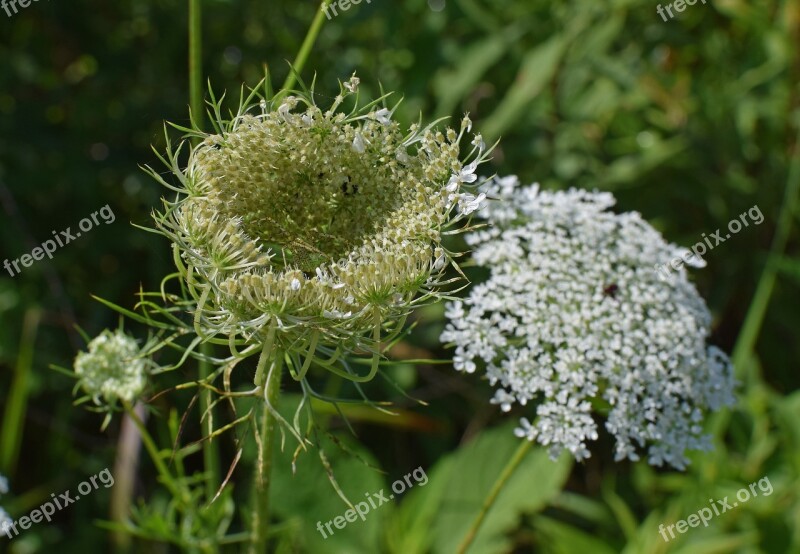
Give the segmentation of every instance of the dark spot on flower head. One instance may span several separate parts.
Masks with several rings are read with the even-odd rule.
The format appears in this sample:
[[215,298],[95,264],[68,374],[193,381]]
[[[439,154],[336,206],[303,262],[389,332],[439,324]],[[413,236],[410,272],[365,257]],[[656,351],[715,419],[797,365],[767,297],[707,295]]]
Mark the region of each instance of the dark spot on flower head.
[[618,285],[616,283],[612,283],[612,284],[606,286],[603,291],[604,296],[609,296],[612,298],[616,298],[616,294],[619,289]]
[[345,179],[341,186],[342,193],[346,196],[351,196],[357,193],[359,189],[358,185],[351,182],[351,178],[348,174]]

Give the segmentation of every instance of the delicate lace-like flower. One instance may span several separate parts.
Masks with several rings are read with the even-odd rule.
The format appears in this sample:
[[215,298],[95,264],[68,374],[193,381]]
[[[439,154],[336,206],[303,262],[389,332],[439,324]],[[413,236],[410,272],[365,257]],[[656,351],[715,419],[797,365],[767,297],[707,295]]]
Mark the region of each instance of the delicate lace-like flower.
[[437,296],[445,284],[441,274],[453,257],[441,245],[441,236],[477,207],[482,199],[462,190],[461,184],[475,182],[474,169],[489,156],[481,142],[462,163],[458,146],[470,123],[466,118],[459,133],[414,125],[404,134],[388,108],[375,109],[375,102],[345,113],[338,109],[358,87],[358,80],[354,75],[341,89],[332,107],[325,110],[315,104],[313,91],[277,100],[266,98],[246,106],[230,121],[217,121],[218,134],[193,133],[203,139],[191,152],[186,170],[178,169],[177,154],[169,153],[170,164],[182,185],[179,198],[156,218],[159,229],[175,243],[180,270],[199,307],[195,320],[200,334],[220,333],[295,351],[326,345],[346,350],[373,349],[383,333],[394,331],[413,307]]
[[135,340],[120,330],[113,332],[106,330],[88,343],[88,352],[79,352],[74,362],[74,370],[79,379],[79,385],[98,405],[114,403],[119,400],[132,403],[146,387],[146,361],[140,357],[140,350]]
[[608,210],[615,204],[612,194],[582,191],[542,192],[535,186],[521,188],[515,176],[493,180],[481,189],[493,200],[480,213],[491,225],[466,237],[476,262],[492,271],[488,281],[475,286],[467,299],[449,304],[446,311],[449,321],[441,340],[456,344],[454,366],[458,371],[474,372],[480,361],[490,382],[499,388],[493,401],[507,412],[513,403],[535,403],[536,419],[523,419],[516,435],[550,446],[551,456],[567,448],[578,460],[590,456],[586,442],[598,439],[597,427],[591,407],[607,405],[606,429],[616,437],[616,459],[638,460],[638,450],[646,447],[651,465],[667,463],[682,470],[688,462],[686,450],[710,448],[710,442],[701,427],[705,414],[734,403],[732,368],[724,352],[706,344],[711,319],[707,307],[681,268],[672,282],[661,281],[651,268],[660,260],[671,259],[680,248],[669,244],[638,213],[615,214]]

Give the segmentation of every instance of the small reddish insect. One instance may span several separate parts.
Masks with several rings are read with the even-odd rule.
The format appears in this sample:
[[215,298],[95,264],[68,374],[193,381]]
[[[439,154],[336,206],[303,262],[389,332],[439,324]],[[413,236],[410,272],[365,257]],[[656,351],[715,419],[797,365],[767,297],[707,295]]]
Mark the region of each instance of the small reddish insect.
[[618,285],[614,283],[612,283],[604,288],[603,293],[605,296],[609,296],[612,298],[616,298],[616,294],[619,289]]

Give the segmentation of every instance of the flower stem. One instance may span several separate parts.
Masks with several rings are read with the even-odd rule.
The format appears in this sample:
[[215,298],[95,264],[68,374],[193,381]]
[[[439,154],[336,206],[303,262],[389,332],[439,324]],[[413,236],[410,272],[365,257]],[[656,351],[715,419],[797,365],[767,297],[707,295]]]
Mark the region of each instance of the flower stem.
[[258,430],[260,446],[259,456],[256,464],[255,481],[253,489],[253,521],[251,535],[250,554],[264,554],[267,550],[267,542],[269,526],[269,490],[271,477],[274,437],[277,425],[277,420],[272,412],[278,401],[283,367],[283,353],[279,350],[274,350],[266,344],[259,360],[259,367],[256,373],[263,382],[264,368],[268,362],[270,366],[264,383],[257,381],[256,386],[264,385],[264,401],[262,406],[261,423]]
[[315,42],[325,20],[325,9],[331,0],[322,0],[319,8],[296,57],[292,65],[292,69],[286,79],[281,90],[287,90],[294,86],[296,79],[296,75],[301,73]]
[[126,403],[124,407],[127,414],[138,430],[143,443],[151,458],[162,480],[174,498],[180,499],[185,506],[189,503],[188,497],[174,479],[164,462],[160,453],[146,427],[142,420],[131,405]]
[[[189,33],[189,89],[191,117],[198,129],[202,129],[204,117],[202,85],[202,9],[201,0],[189,0],[189,17],[188,21]],[[203,452],[204,466],[208,476],[206,483],[206,495],[208,502],[213,498],[219,481],[220,471],[219,455],[214,441],[210,439],[203,442]],[[200,393],[200,413],[207,418],[206,427],[206,433],[210,436],[213,432],[213,425],[214,419],[211,407],[211,391],[207,390]],[[209,343],[204,342],[200,347],[200,351],[203,356],[199,363],[199,375],[201,381],[205,380],[211,372],[211,365],[206,358],[211,358],[212,348]]]
[[470,545],[471,545],[485,518],[503,488],[532,447],[533,441],[523,439],[520,445],[515,453],[503,470],[484,501],[483,505],[480,512],[471,525],[468,531],[457,550],[458,554],[465,554]]
[[201,0],[189,0],[189,84],[191,117],[198,129],[202,129],[204,117],[202,83],[202,21]]

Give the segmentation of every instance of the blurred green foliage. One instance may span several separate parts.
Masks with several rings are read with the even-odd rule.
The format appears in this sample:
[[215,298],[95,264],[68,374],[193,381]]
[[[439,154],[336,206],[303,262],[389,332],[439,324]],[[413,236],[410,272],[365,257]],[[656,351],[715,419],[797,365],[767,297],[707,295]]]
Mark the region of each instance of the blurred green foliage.
[[[503,137],[490,170],[553,188],[573,186],[614,191],[621,210],[638,210],[672,241],[688,247],[756,204],[765,216],[764,224],[747,228],[708,254],[708,268],[693,273],[716,318],[714,342],[731,352],[760,277],[783,203],[800,120],[800,3],[792,0],[723,0],[689,7],[679,17],[663,23],[652,2],[636,0],[571,1],[523,0],[376,0],[358,5],[325,24],[304,73],[316,72],[321,104],[336,82],[357,70],[367,91],[394,90],[404,99],[397,116],[404,121],[469,113],[487,140]],[[19,458],[6,508],[17,517],[114,462],[119,426],[100,434],[98,417],[72,405],[71,380],[48,369],[49,364],[67,366],[82,343],[74,324],[93,334],[118,323],[112,313],[89,297],[94,294],[131,307],[138,289],[155,290],[173,263],[166,242],[129,224],[146,225],[162,191],[138,169],[138,164],[158,165],[149,145],[163,146],[162,121],[188,122],[186,1],[106,1],[37,2],[10,18],[0,11],[0,253],[11,260],[109,203],[117,222],[99,227],[15,277],[0,273],[0,410],[4,460]],[[795,232],[778,266],[778,279],[754,353],[737,369],[743,381],[741,405],[711,422],[722,438],[715,453],[695,455],[693,468],[683,474],[612,461],[609,437],[602,436],[589,462],[571,467],[530,457],[479,538],[475,553],[524,552],[800,552],[800,424],[798,310],[800,256]],[[289,458],[279,465],[274,504],[283,526],[276,545],[280,552],[449,552],[470,517],[517,442],[507,427],[492,429],[506,419],[489,401],[490,389],[476,378],[456,375],[449,366],[395,366],[387,372],[406,392],[431,404],[423,408],[381,381],[368,386],[372,398],[393,400],[405,412],[395,420],[352,414],[358,444],[335,413],[329,419],[330,432],[385,472],[385,477],[328,447],[346,493],[355,497],[376,491],[421,465],[431,480],[361,526],[355,522],[330,541],[319,541],[311,518],[340,515],[347,508],[325,478],[313,452],[299,462],[303,473],[292,478]],[[313,1],[208,0],[204,3],[203,67],[214,89],[237,93],[241,83],[256,83],[267,65],[275,82],[281,82],[317,7]],[[12,543],[12,552],[106,552],[110,538],[92,521],[108,518],[109,491],[103,491],[59,514],[53,526],[37,526]],[[776,492],[753,500],[666,544],[656,530],[768,474]],[[448,357],[436,340],[443,324],[441,306],[418,313],[416,330],[396,352],[400,358]],[[164,500],[145,458],[135,495]],[[251,451],[234,474],[230,502],[246,497]],[[183,412],[192,395],[173,393],[154,403],[160,414]],[[199,425],[190,422],[183,431],[189,442],[201,436]],[[232,441],[222,441],[226,465],[237,453]],[[154,424],[169,445],[174,436],[157,417]],[[189,472],[201,467],[198,453],[185,461]],[[13,428],[21,435],[18,449],[5,435]],[[152,543],[142,543],[141,552],[168,552]],[[561,492],[544,487],[565,482]],[[175,382],[191,376],[188,367]]]

